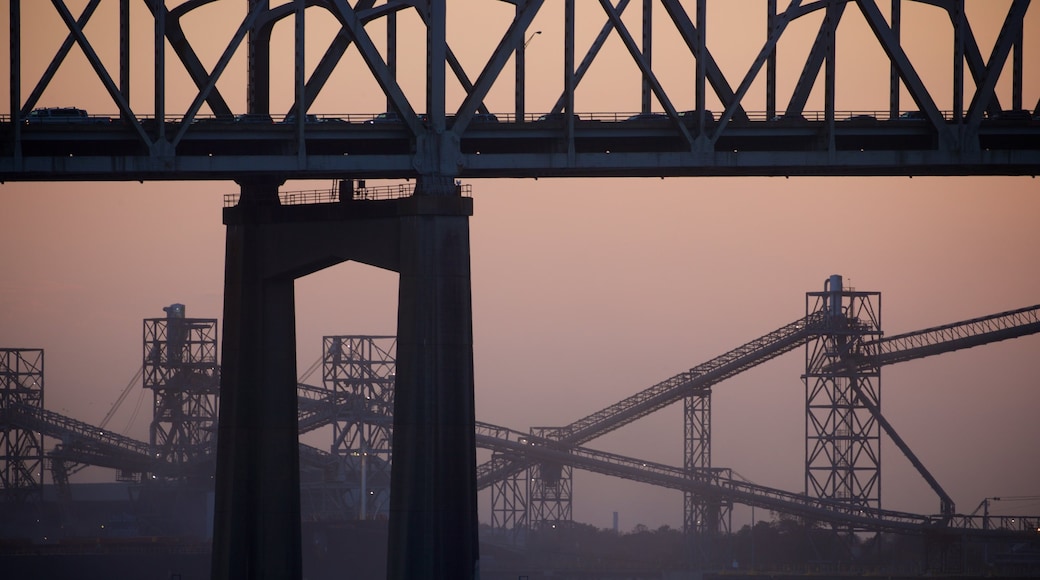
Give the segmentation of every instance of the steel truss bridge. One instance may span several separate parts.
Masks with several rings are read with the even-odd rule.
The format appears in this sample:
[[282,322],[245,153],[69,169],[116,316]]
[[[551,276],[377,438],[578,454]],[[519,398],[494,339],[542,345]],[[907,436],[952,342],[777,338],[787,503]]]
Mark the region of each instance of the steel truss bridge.
[[[998,6],[956,0],[764,0],[739,3],[702,0],[496,1],[386,0],[118,1],[85,0],[78,14],[63,0],[48,3],[8,0],[8,108],[0,123],[0,181],[234,180],[241,188],[239,203],[223,212],[228,227],[223,349],[213,566],[214,578],[301,577],[299,513],[264,500],[277,495],[297,504],[297,455],[294,338],[277,328],[291,328],[294,312],[292,280],[350,259],[399,273],[398,366],[395,387],[395,470],[391,530],[388,577],[472,578],[478,561],[475,467],[457,449],[474,450],[472,348],[472,328],[468,223],[473,208],[456,181],[468,178],[697,176],[1036,175],[1040,166],[1040,86],[1025,72],[1037,69],[1032,44],[1040,11],[1030,0],[1011,0]],[[877,382],[882,360],[865,346],[882,336],[869,317],[870,296],[849,296],[867,318],[815,338],[806,352],[813,429],[807,480],[819,499],[843,497],[860,511],[877,512],[879,459],[859,479],[835,467],[851,454],[869,458],[882,430],[893,435],[878,411]],[[404,199],[295,206],[279,204],[278,189],[286,180],[331,179],[350,184],[366,179],[415,179],[414,195]],[[710,456],[709,398],[687,397],[687,469],[707,469]],[[725,361],[692,371],[687,382],[721,380],[764,350],[797,346],[805,329],[794,328]],[[866,73],[838,47],[849,39],[882,65],[868,104],[846,80]],[[615,409],[567,431],[544,429],[535,434],[565,446],[577,445],[611,422]],[[938,66],[912,47],[938,31],[952,76],[941,89],[929,78]],[[167,424],[161,433],[168,443],[205,436]],[[856,427],[857,438],[846,446],[830,431],[837,424]],[[742,25],[736,35],[717,15],[728,10]],[[687,494],[687,514],[712,510]],[[193,413],[211,412],[210,401],[200,397]],[[75,50],[84,56],[89,70],[67,57]],[[848,409],[822,403],[826,398],[848,400]],[[719,47],[753,55],[744,63]],[[952,517],[952,502],[943,501],[943,516]],[[269,425],[255,438],[250,425]],[[423,477],[442,478],[427,489]]]
[[[735,375],[834,332],[839,323],[819,310],[561,428],[541,429],[540,436],[478,421],[476,429],[477,446],[494,451],[493,459],[479,466],[479,487],[500,486],[511,476],[540,464],[557,464],[681,491],[704,502],[751,505],[839,527],[912,534],[941,533],[982,537],[995,537],[1033,534],[1040,526],[1040,516],[984,516],[957,514],[940,486],[892,429],[889,433],[937,492],[942,513],[925,515],[879,509],[864,510],[845,501],[770,488],[735,478],[729,469],[713,467],[694,470],[599,451],[580,445],[679,401],[709,394],[712,387]],[[300,444],[302,466],[324,472],[346,459],[346,481],[331,479],[312,487],[308,502],[345,513],[345,507],[360,515],[357,481],[361,476],[360,455],[371,456],[370,475],[373,510],[388,492],[390,451],[386,434],[392,423],[393,344],[379,348],[375,340],[394,337],[325,337],[324,386],[298,384],[299,434],[335,424],[333,453]],[[18,388],[7,388],[0,419],[6,433],[22,431],[56,439],[62,443],[45,455],[57,484],[68,485],[68,475],[90,464],[118,470],[123,477],[155,475],[174,480],[213,472],[213,442],[181,441],[171,445],[140,442],[27,403],[17,396]],[[850,363],[861,369],[918,359],[1040,332],[1040,307],[1036,305],[862,343]],[[491,506],[497,526],[526,524],[521,517],[506,518],[503,506]],[[201,429],[211,428],[217,417],[213,413],[207,418],[189,417],[184,420]],[[185,319],[181,327],[208,327],[212,319]],[[186,390],[212,394],[212,381]],[[5,364],[4,379],[15,377],[16,364]],[[5,473],[14,472],[19,464],[8,456]],[[171,402],[155,404],[157,411],[169,410]],[[177,372],[166,372],[168,382],[177,383]],[[155,328],[163,319],[146,320],[146,327]],[[382,433],[383,441],[373,440],[371,433]],[[691,526],[690,532],[706,531],[703,526]],[[5,491],[12,491],[12,482],[5,481]],[[19,354],[11,350],[5,360]],[[525,522],[533,527],[545,522]]]
[[[761,0],[741,3],[741,50],[755,55],[749,66],[735,67],[713,40],[734,35],[711,17],[734,7],[702,0],[601,0],[597,2],[514,0],[475,2],[460,13],[443,0],[246,0],[238,2],[191,1],[121,0],[116,13],[99,10],[100,0],[89,0],[77,15],[61,0],[49,3],[9,1],[9,107],[0,129],[0,180],[123,180],[381,178],[452,177],[787,175],[1035,175],[1040,167],[1040,88],[1026,72],[1038,69],[1028,48],[1040,16],[1030,0],[981,7],[963,0]],[[107,98],[92,117],[42,118],[33,110],[54,102],[73,50],[85,55],[93,80]],[[846,35],[889,65],[873,86],[889,88],[868,107],[839,79],[864,74],[855,59],[839,59]],[[940,37],[953,80],[940,90],[924,80],[936,65],[911,50],[915,38]],[[589,80],[606,67],[612,72],[610,93],[625,101],[603,113],[603,88]],[[356,98],[356,89],[384,97],[377,109],[329,108]],[[292,55],[291,75],[271,72],[279,55]],[[994,44],[981,43],[984,19],[997,22]],[[404,69],[407,56],[424,61],[425,79]],[[867,47],[844,23],[864,24],[870,33]],[[327,44],[309,42],[321,25],[335,30]],[[555,49],[546,57],[549,32],[536,40],[542,27],[553,27]],[[812,36],[807,54],[789,46]],[[525,58],[531,41],[539,48],[537,60]],[[113,30],[119,31],[117,51],[107,44]],[[63,107],[78,105],[67,93],[58,99]],[[234,54],[245,50],[245,71]],[[465,20],[479,17],[479,31]],[[237,90],[246,81],[244,102]],[[609,50],[619,40],[625,51]],[[37,38],[55,38],[52,47]],[[212,40],[224,49],[213,54]]]

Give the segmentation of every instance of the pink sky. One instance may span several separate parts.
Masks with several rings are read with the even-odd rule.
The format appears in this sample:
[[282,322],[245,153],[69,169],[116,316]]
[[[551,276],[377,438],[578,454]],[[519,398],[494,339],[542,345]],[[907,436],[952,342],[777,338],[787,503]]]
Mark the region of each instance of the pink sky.
[[[495,180],[474,181],[475,214],[471,221],[477,419],[518,429],[566,424],[804,315],[804,292],[822,290],[825,277],[837,272],[859,290],[882,291],[884,331],[893,334],[1040,303],[1040,183],[1029,177],[989,178],[799,178]],[[222,306],[223,259],[222,194],[237,191],[233,183],[6,183],[0,190],[0,347],[46,348],[46,407],[84,421],[99,423],[140,364],[141,319],[163,316],[162,306],[182,301],[191,317],[220,317]],[[1034,336],[891,367],[882,372],[883,412],[966,513],[987,496],[1039,495],[1040,337]],[[713,400],[713,461],[756,482],[793,491],[803,490],[804,420],[803,354],[798,350],[719,385]],[[348,263],[297,281],[299,369],[307,368],[320,354],[322,335],[394,333],[397,276]],[[681,494],[580,472],[575,475],[574,519],[607,528],[618,510],[622,528],[682,524]],[[588,444],[594,448],[676,465],[682,465],[682,406],[676,405]],[[869,41],[846,42],[847,70],[881,70],[881,80],[864,81],[865,74],[847,74],[839,108],[887,109],[887,66]],[[892,444],[883,448],[882,505],[887,508],[933,514],[939,503]],[[721,32],[739,21],[713,2],[709,44],[731,78],[737,80],[762,41]],[[80,66],[60,75],[39,106],[79,105],[102,114],[116,110]],[[319,112],[378,112],[382,97],[352,85],[333,85]],[[948,86],[949,54],[917,39],[914,54],[931,87]],[[638,86],[600,97],[590,88],[578,111],[638,110]],[[544,31],[529,47],[528,58],[556,59],[562,37],[548,11],[534,26]],[[532,111],[546,110],[558,91],[537,87],[527,107]],[[1035,64],[1026,69],[1026,102],[1035,104],[1040,91]],[[146,59],[134,106],[151,110]],[[147,398],[128,435],[147,439]],[[122,430],[139,398],[135,391],[110,426]],[[1040,505],[1004,503],[992,511],[1040,513]],[[488,103],[493,111],[509,111],[511,85]],[[979,25],[976,33],[987,54],[996,30]],[[791,37],[790,66],[801,66],[796,47],[810,32]],[[906,18],[926,26],[931,12],[915,7]],[[1036,8],[1027,22],[1027,39],[1040,35]],[[558,64],[545,65],[546,86],[560,78]],[[44,51],[51,26],[41,16],[39,47]],[[491,519],[487,496],[481,498],[481,520]],[[23,5],[23,11],[51,12],[50,6]],[[290,184],[297,189],[325,186],[325,182]],[[580,20],[597,30],[603,16]],[[844,38],[860,38],[853,22]],[[672,63],[656,51],[662,70]],[[691,89],[678,79],[677,95]],[[606,82],[604,71],[588,85]],[[939,39],[947,28],[931,26]],[[949,92],[933,89],[939,101]]]

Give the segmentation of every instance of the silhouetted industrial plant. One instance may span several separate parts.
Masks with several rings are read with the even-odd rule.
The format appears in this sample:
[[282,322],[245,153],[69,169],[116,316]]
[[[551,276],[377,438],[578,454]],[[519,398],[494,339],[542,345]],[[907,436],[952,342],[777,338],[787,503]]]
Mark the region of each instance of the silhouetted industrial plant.
[[[491,488],[490,525],[481,530],[486,553],[496,554],[481,573],[486,578],[513,578],[518,574],[623,572],[631,577],[654,577],[663,571],[728,569],[858,571],[1035,573],[1040,566],[1036,553],[1040,516],[992,516],[957,513],[951,499],[885,419],[879,402],[882,366],[1040,332],[1040,305],[887,337],[880,327],[880,294],[845,288],[841,276],[830,276],[823,291],[807,293],[804,317],[565,426],[523,431],[477,422],[476,444],[493,452],[491,460],[478,466],[478,485]],[[37,349],[1,349],[4,542],[8,555],[51,554],[54,564],[84,554],[106,554],[115,562],[124,554],[164,552],[194,554],[208,566],[220,375],[217,320],[186,317],[184,304],[166,306],[166,317],[143,320],[142,367],[100,425],[92,426],[44,408],[44,351]],[[321,546],[321,551],[305,553],[312,577],[332,577],[346,555],[373,578],[382,576],[391,479],[396,341],[394,336],[324,336],[322,357],[305,375],[321,368],[321,384],[298,383],[296,403],[299,435],[331,425],[332,443],[323,450],[300,443],[301,507],[307,546]],[[807,422],[805,467],[806,489],[796,493],[750,484],[711,462],[711,393],[724,380],[794,349],[804,349]],[[580,469],[684,491],[684,529],[637,529],[623,535],[572,521],[573,469]],[[589,449],[584,443],[680,401],[685,406],[685,465],[671,466]],[[880,509],[881,438],[893,440],[937,494],[938,514],[918,515]],[[109,431],[107,423],[139,379],[152,396],[149,442],[137,441]],[[780,519],[733,531],[730,515],[734,503],[755,506],[780,515]],[[90,464],[116,470],[118,484],[74,484],[69,477]]]
[[[1034,80],[1037,3],[891,0],[716,2],[709,17],[707,0],[660,0],[591,2],[528,0],[465,3],[442,0],[282,0],[86,3],[77,16],[65,2],[8,1],[8,108],[0,120],[0,182],[221,181],[238,185],[222,213],[226,243],[221,336],[215,319],[189,318],[181,304],[144,323],[141,376],[153,399],[149,440],[144,443],[48,410],[44,402],[44,353],[38,349],[0,349],[4,575],[85,577],[104,559],[104,580],[159,574],[217,580],[296,580],[332,577],[443,580],[526,578],[655,578],[815,565],[832,577],[895,561],[871,555],[920,551],[914,572],[1037,574],[1038,517],[963,514],[881,412],[880,379],[884,365],[1039,332],[1038,305],[893,337],[882,334],[879,293],[853,290],[836,274],[806,296],[805,311],[792,322],[567,425],[511,429],[476,421],[470,226],[470,179],[591,178],[1029,176],[1040,174],[1040,100]],[[805,350],[805,489],[781,490],[752,484],[712,462],[711,393],[724,380],[797,348]],[[394,336],[325,336],[321,383],[298,384],[295,281],[347,261],[397,274],[398,318]],[[683,530],[640,530],[612,537],[572,522],[575,468],[682,491]],[[684,406],[684,463],[673,467],[585,447],[604,434],[680,401]],[[885,510],[881,501],[881,440],[892,441],[939,498],[934,516]],[[838,37],[875,56],[870,96],[853,95],[866,68],[860,59],[839,59]],[[784,515],[777,521],[733,531],[732,508],[739,503]],[[86,486],[73,481],[87,464],[115,469],[121,486]],[[284,192],[287,180],[338,181],[334,192]],[[323,450],[300,445],[300,434],[331,426],[333,441]],[[476,498],[490,487],[490,526],[481,530]],[[921,73],[953,64],[951,78],[935,84]],[[678,560],[658,551],[670,544],[683,554]],[[81,74],[97,91],[80,96]],[[377,180],[400,180],[402,185],[368,187]],[[478,446],[492,453],[478,466]],[[911,50],[925,36],[928,51]]]

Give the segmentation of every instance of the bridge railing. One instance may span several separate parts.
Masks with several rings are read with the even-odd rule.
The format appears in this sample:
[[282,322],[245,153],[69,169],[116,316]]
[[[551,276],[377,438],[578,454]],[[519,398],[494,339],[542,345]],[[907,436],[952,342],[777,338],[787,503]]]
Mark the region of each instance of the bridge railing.
[[[343,190],[336,188],[290,191],[279,192],[278,200],[280,205],[301,205],[339,203],[344,201],[363,200],[386,200],[406,198],[414,194],[415,185],[411,183],[368,187],[356,187],[352,190]],[[224,207],[232,207],[237,205],[240,199],[240,193],[224,194]],[[464,197],[472,197],[472,184],[458,184],[456,188],[457,192]]]
[[[314,118],[305,124],[308,131],[321,127],[327,128],[359,126],[380,127],[404,125],[399,121],[372,122],[374,115],[370,113],[324,113],[310,116]],[[290,128],[295,124],[289,115],[272,115],[270,123],[237,123],[235,118],[201,114],[194,117],[192,125],[202,128],[208,125],[218,126],[247,124],[251,127],[264,126]],[[871,117],[879,121],[890,121],[912,119],[925,120],[914,110],[901,111],[900,115],[905,113],[910,115],[892,117],[888,109],[851,109],[833,112],[836,120],[857,119]],[[504,124],[535,123],[544,120],[545,113],[526,113],[520,116],[510,112],[492,113],[496,121],[469,124],[470,129],[477,126],[486,128]],[[576,119],[580,121],[597,121],[607,123],[624,122],[642,113],[638,111],[576,111]],[[117,125],[123,122],[118,113],[105,114],[90,114],[86,117],[64,123],[74,125],[85,120],[89,123],[104,122]],[[747,110],[747,121],[762,122],[783,119],[784,111],[778,111],[772,117],[765,111]],[[826,120],[826,111],[802,111],[799,116],[787,118],[821,123]],[[169,125],[178,125],[184,120],[183,115],[164,115],[164,122]],[[147,127],[155,124],[155,118],[142,116],[135,119]],[[939,110],[940,115],[949,121],[954,118],[954,110]],[[718,110],[707,110],[713,120],[717,121],[724,111]],[[0,123],[10,123],[12,116],[4,112],[0,117]],[[57,126],[62,123],[52,122],[35,125]],[[663,115],[664,111],[656,110],[652,114]],[[453,116],[449,114],[448,123],[450,128]],[[33,124],[23,121],[27,125]]]

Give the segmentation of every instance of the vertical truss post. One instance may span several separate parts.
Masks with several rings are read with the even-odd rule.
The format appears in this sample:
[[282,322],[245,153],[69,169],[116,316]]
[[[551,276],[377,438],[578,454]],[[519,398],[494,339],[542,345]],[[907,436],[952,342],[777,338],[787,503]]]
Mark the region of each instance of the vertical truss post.
[[392,428],[391,424],[396,368],[396,338],[392,336],[326,336],[323,340],[323,380],[325,388],[330,391],[337,412],[333,425],[333,440],[331,452],[345,459],[348,488],[347,506],[353,509],[358,519],[370,519],[388,515],[392,453]]
[[707,33],[706,18],[706,8],[707,0],[698,0],[696,7],[696,23],[698,34],[697,46],[695,96],[698,113],[698,121],[702,134],[706,125],[702,113],[706,108],[705,100],[707,68],[707,58],[706,37]]
[[296,148],[297,154],[301,161],[306,161],[306,150],[305,131],[307,104],[306,95],[305,34],[305,0],[295,0],[294,11],[294,106],[296,141]]
[[[899,116],[900,102],[900,80],[898,68],[894,62],[890,61],[890,95],[889,118],[895,119]],[[901,38],[901,14],[902,0],[891,0],[891,27],[896,41],[899,42]]]
[[[543,461],[534,464],[529,470],[530,474],[528,491],[529,521],[532,529],[554,528],[572,523],[573,483],[573,466],[551,461]],[[548,427],[532,427],[531,434],[544,439],[556,430]]]
[[[774,48],[770,53],[767,59],[766,66],[766,119],[773,119],[776,115],[776,87],[777,55],[778,49]],[[768,0],[767,5],[767,39],[775,26],[777,5],[776,7],[776,0]]]
[[447,0],[427,0],[427,56],[426,111],[431,125],[436,133],[443,133],[445,129],[445,98],[447,54],[446,47],[446,20]]
[[[526,60],[525,56],[526,48],[526,41],[517,45],[515,53],[515,116],[516,122],[524,122],[525,112],[525,78]],[[522,3],[516,3],[515,10],[514,20],[518,20],[522,13]]]
[[184,304],[175,304],[164,308],[167,318],[144,319],[143,324],[143,388],[153,391],[153,417],[150,426],[150,444],[164,461],[184,467],[213,452],[217,422],[217,399],[219,391],[219,366],[217,360],[217,320],[185,318]]
[[157,141],[165,141],[165,30],[166,7],[165,0],[155,0],[154,19],[154,112],[157,123]]
[[830,2],[825,10],[824,32],[826,40],[825,91],[825,118],[827,126],[828,144],[828,150],[832,152],[835,150],[835,109],[836,87],[836,29],[841,16],[840,7],[836,4]]
[[967,25],[965,16],[963,0],[955,0],[953,11],[954,34],[953,91],[953,121],[960,124],[963,119],[964,109],[964,73],[965,29]]
[[865,354],[864,343],[881,338],[881,293],[856,291],[842,286],[842,277],[834,274],[827,282],[824,292],[811,292],[806,294],[806,315],[824,312],[827,329],[815,340],[807,343],[804,381],[806,393],[806,436],[805,477],[807,495],[842,502],[851,513],[873,512],[881,508],[881,473],[880,424],[871,408],[880,409],[880,366],[849,366],[842,362]]
[[[652,63],[652,33],[653,29],[652,22],[652,6],[653,0],[643,0],[642,13],[642,31],[641,46],[642,54],[649,69]],[[641,85],[641,113],[649,113],[651,108],[651,98],[652,94],[650,80],[645,73],[643,74]]]
[[0,490],[5,500],[16,501],[41,500],[43,487],[43,471],[44,443],[42,434],[13,424],[5,417],[11,406],[17,404],[39,409],[43,409],[44,383],[44,351],[40,349],[0,349]]
[[[251,114],[270,114],[270,46],[271,24],[261,19],[249,29],[247,43],[247,112]],[[269,8],[269,0],[248,0],[248,12],[252,13],[258,5],[266,12]]]
[[567,146],[568,161],[573,160],[575,154],[574,133],[574,92],[576,87],[575,70],[574,66],[575,60],[575,0],[565,0],[564,7],[564,27],[565,31],[564,64],[564,94],[565,130]]
[[1013,44],[1012,77],[1012,109],[1016,111],[1021,110],[1023,106],[1023,61],[1024,57],[1023,52],[1023,44],[1024,26],[1022,18],[1016,21],[1016,27]]
[[16,158],[21,157],[21,120],[19,116],[21,109],[21,70],[20,66],[21,62],[20,53],[21,42],[20,37],[20,0],[10,0],[9,11],[9,34],[10,65],[9,76],[11,129],[12,150]]
[[[387,69],[393,79],[397,80],[397,66],[398,62],[397,53],[397,11],[390,11],[386,17],[386,32],[387,54],[386,59]],[[393,111],[395,109],[391,95],[387,93],[385,111]]]
[[[119,85],[120,93],[126,102],[130,103],[130,10],[129,0],[120,0],[119,9],[119,46],[120,66],[119,73],[120,81]],[[123,113],[124,121],[127,115]]]

